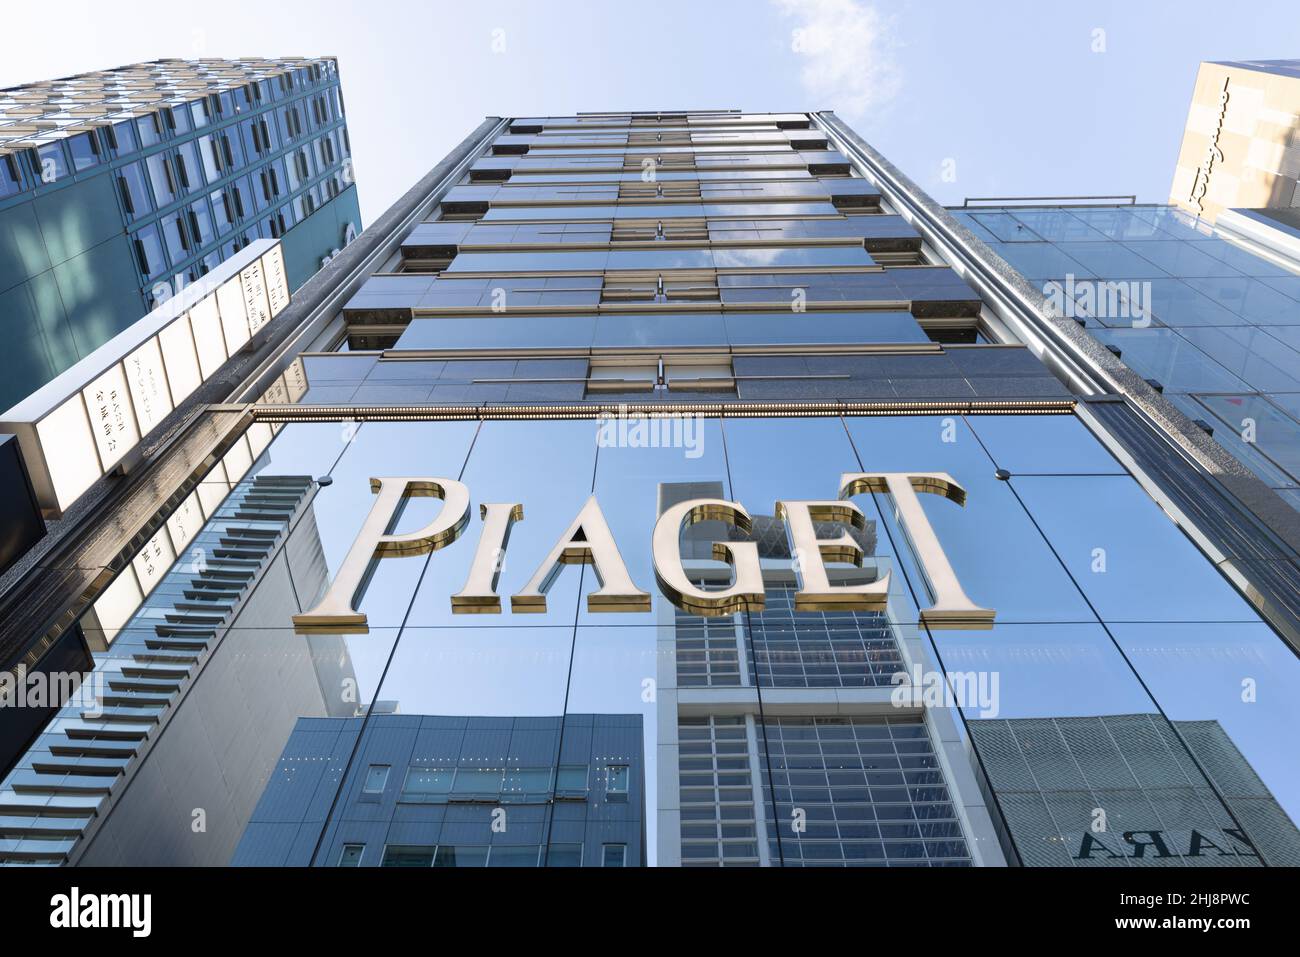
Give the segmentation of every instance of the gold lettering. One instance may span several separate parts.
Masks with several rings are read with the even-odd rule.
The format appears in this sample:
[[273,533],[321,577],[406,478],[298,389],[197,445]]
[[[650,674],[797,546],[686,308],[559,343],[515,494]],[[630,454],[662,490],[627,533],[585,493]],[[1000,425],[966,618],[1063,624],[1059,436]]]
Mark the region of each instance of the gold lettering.
[[592,496],[522,591],[511,597],[511,608],[514,613],[529,612],[545,613],[546,609],[546,594],[565,564],[591,564],[602,587],[588,594],[588,610],[594,612],[638,612],[650,610],[650,595],[637,588],[631,580],[596,498]]
[[483,529],[467,580],[460,592],[451,596],[452,611],[456,614],[501,612],[501,601],[496,591],[505,551],[513,524],[524,517],[522,504],[485,503],[480,505],[480,514],[483,521]]
[[887,570],[877,581],[855,585],[831,585],[824,562],[846,563],[861,567],[864,554],[860,546],[845,532],[835,539],[818,538],[814,522],[835,522],[861,529],[865,529],[865,517],[857,506],[845,501],[777,501],[775,517],[784,520],[801,587],[795,596],[795,611],[884,610],[888,597],[890,575]]
[[903,530],[908,537],[931,591],[933,606],[920,612],[921,621],[934,628],[991,628],[995,614],[993,610],[975,605],[965,594],[940,544],[917,496],[917,492],[937,494],[964,506],[967,492],[946,472],[903,473],[845,473],[841,479],[841,499],[868,492],[890,494],[898,513]]
[[752,542],[713,542],[713,559],[730,563],[735,568],[735,581],[730,587],[720,590],[704,590],[689,580],[682,565],[680,546],[680,534],[683,527],[705,521],[721,520],[747,533],[752,529],[750,516],[740,504],[717,499],[695,499],[681,502],[665,510],[657,521],[653,534],[653,557],[656,577],[662,592],[675,605],[688,613],[711,617],[730,615],[743,610],[761,611],[766,604],[757,544]]
[[[469,491],[465,485],[455,480],[439,478],[386,477],[370,479],[371,489],[377,496],[349,552],[322,601],[309,611],[292,617],[296,631],[305,632],[365,633],[369,629],[366,615],[355,610],[354,604],[360,600],[371,575],[374,561],[389,557],[423,555],[449,545],[459,537],[469,521]],[[444,504],[437,517],[424,528],[410,533],[391,534],[390,530],[407,497],[435,497],[443,500]]]

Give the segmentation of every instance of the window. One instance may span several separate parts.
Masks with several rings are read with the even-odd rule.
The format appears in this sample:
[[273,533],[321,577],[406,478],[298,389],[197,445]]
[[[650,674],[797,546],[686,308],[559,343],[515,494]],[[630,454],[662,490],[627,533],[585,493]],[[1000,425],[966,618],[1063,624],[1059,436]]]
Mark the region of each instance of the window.
[[155,200],[159,207],[165,206],[176,198],[177,188],[168,159],[164,154],[155,154],[146,158],[145,162],[147,166]]
[[544,801],[550,798],[551,768],[521,768],[507,770],[504,787],[501,797],[502,801]]
[[179,263],[188,257],[190,247],[190,243],[185,231],[182,213],[165,216],[160,223],[167,249],[173,263]]
[[488,860],[488,867],[537,867],[539,862],[540,847],[528,845],[516,847],[504,845],[494,845],[491,850]]
[[451,790],[454,768],[433,768],[413,767],[408,770],[400,798],[404,802],[420,803],[444,801]]
[[579,843],[573,844],[553,844],[549,846],[544,864],[548,867],[580,867],[582,863],[583,844]]
[[237,168],[245,165],[245,159],[244,152],[238,138],[238,133],[232,130],[220,134],[220,141],[224,160],[227,168]]
[[0,157],[0,197],[14,194],[22,190],[23,182],[19,166],[13,153]]
[[109,147],[116,155],[121,156],[134,151],[138,148],[133,124],[128,119],[112,126],[105,127],[105,133]]
[[247,188],[247,177],[229,185],[227,192],[230,201],[227,207],[227,211],[235,219],[242,219],[247,213],[244,198],[244,193]]
[[210,135],[199,137],[196,141],[203,166],[204,173],[208,181],[214,181],[220,178],[224,167],[224,163],[216,140]]
[[210,194],[209,198],[214,216],[215,226],[219,234],[224,232],[233,225],[238,218],[235,213],[232,202],[227,192],[223,190],[219,190]]
[[97,165],[100,161],[101,149],[96,133],[92,131],[73,136],[67,141],[72,157],[75,170],[80,171]]
[[39,148],[37,163],[40,180],[44,183],[52,183],[68,174],[69,170],[61,143],[51,143]]
[[207,201],[202,199],[192,204],[187,214],[190,232],[196,244],[200,246],[206,245],[216,237]]
[[163,242],[155,225],[150,224],[141,228],[132,238],[141,272],[147,278],[154,278],[168,266],[163,247]]
[[198,151],[195,142],[191,141],[183,143],[178,146],[178,154],[175,159],[178,177],[181,184],[187,190],[203,185],[203,173]]
[[483,867],[487,866],[488,846],[463,846],[443,845],[437,848],[437,854],[432,866],[439,867]]
[[192,130],[191,118],[189,112],[183,108],[177,110],[169,107],[161,109],[161,114],[164,126],[172,135],[188,133]]
[[569,766],[561,766],[558,771],[556,792],[558,796],[585,796],[587,789],[587,774],[588,770],[585,765],[573,765]]
[[611,796],[618,795],[626,796],[629,788],[629,767],[624,765],[613,765],[608,768],[607,789],[607,794]]
[[432,867],[436,848],[433,846],[397,845],[390,845],[385,848],[381,867]]
[[367,772],[363,789],[364,794],[381,794],[385,789],[390,769],[389,765],[370,765]]
[[287,106],[282,114],[285,136],[288,139],[294,139],[301,135],[302,129],[299,113],[296,106]]
[[622,867],[626,866],[626,845],[621,843],[616,844],[604,844],[602,847],[602,867]]
[[481,798],[494,801],[498,799],[502,789],[503,771],[496,769],[472,769],[462,768],[457,771],[452,793],[462,799],[472,799]]
[[145,147],[158,144],[162,141],[162,131],[156,113],[136,119],[136,127],[139,134],[141,144]]
[[206,126],[211,120],[211,112],[207,99],[203,98],[190,103],[190,114],[195,128]]
[[364,844],[344,844],[337,863],[338,867],[356,867],[360,866],[365,846]]

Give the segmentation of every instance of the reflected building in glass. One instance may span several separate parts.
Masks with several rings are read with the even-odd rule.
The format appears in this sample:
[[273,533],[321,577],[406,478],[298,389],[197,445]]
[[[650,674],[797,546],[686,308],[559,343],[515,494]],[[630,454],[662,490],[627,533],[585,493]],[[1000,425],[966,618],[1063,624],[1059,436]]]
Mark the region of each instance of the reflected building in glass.
[[[93,699],[63,706],[10,762],[0,789],[0,863],[222,863],[303,866],[1114,866],[1293,863],[1300,788],[1291,746],[1300,716],[1296,556],[1253,510],[1273,492],[1251,472],[1213,472],[1222,448],[1112,355],[1060,315],[973,230],[929,198],[832,114],[704,111],[487,119],[273,318],[219,401],[187,399],[189,416],[128,475],[105,475],[41,546],[40,563],[0,595],[0,668],[32,667],[72,640],[105,676]],[[143,546],[161,581],[137,609],[115,586]],[[197,523],[208,578],[168,536],[181,508]],[[191,726],[210,742],[186,767]],[[144,809],[164,842],[139,836]]]
[[[982,721],[970,726],[1005,814],[1004,820],[1029,864],[1048,866],[1093,866],[1125,861],[1191,866],[1235,866],[1259,863],[1254,839],[1267,845],[1271,862],[1288,867],[1300,862],[1300,832],[1216,720],[1170,722],[1155,714],[1135,714],[1092,717]],[[1196,761],[1188,761],[1188,744],[1194,750]]]
[[[642,866],[645,860],[643,731],[641,715],[569,715],[525,718],[402,715],[394,702],[375,702],[367,722],[359,718],[302,718],[292,733],[274,775],[247,828],[233,863],[242,866],[309,866],[317,858],[342,866],[461,866],[522,867],[551,866]],[[339,787],[332,760],[355,748],[363,727],[367,725],[366,748],[350,762],[358,772]],[[329,801],[331,825],[323,835],[317,823]]]
[[361,227],[337,63],[333,58],[163,60],[0,89],[0,305],[8,347],[0,361],[0,407],[10,407],[259,238],[281,240],[290,289],[299,287]]

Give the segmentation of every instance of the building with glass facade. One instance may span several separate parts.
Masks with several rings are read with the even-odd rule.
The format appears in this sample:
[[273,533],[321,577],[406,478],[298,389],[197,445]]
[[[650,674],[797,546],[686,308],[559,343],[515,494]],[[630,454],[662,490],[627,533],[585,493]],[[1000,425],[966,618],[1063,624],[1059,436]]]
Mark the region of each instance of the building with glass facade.
[[0,363],[0,408],[13,405],[258,238],[281,238],[290,288],[296,288],[361,228],[337,64],[332,57],[228,60],[161,60],[0,90],[0,307],[8,346]]
[[[299,290],[250,347],[180,406],[130,471],[101,476],[0,597],[0,661],[11,697],[38,698],[21,676],[70,646],[91,663],[80,686],[45,710],[0,777],[0,862],[452,866],[1053,866],[1270,865],[1293,863],[1300,791],[1291,742],[1300,719],[1296,551],[1262,514],[1276,494],[1000,257],[985,235],[937,204],[831,113],[747,113],[727,110],[488,119]],[[115,584],[158,578],[144,599]],[[0,707],[5,722],[36,712]]]
[[1273,211],[1228,211],[1220,221],[1244,224],[1230,234],[1169,205],[1046,207],[1023,206],[954,209],[952,213],[1049,298],[1061,314],[1076,321],[1295,508],[1300,507],[1300,261],[1285,253],[1279,232],[1287,227],[1265,215]]

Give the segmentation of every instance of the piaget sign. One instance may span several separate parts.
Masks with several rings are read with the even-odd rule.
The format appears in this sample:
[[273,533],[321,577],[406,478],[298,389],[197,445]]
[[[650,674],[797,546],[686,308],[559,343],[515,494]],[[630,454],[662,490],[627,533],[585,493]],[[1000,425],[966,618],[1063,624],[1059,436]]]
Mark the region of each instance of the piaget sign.
[[[963,506],[967,493],[948,473],[936,472],[843,473],[835,501],[778,500],[775,514],[785,525],[799,581],[795,611],[883,610],[889,597],[890,573],[864,584],[832,582],[826,562],[861,565],[865,552],[847,532],[827,538],[828,522],[863,529],[867,519],[850,498],[867,492],[888,494],[930,587],[934,603],[920,612],[922,622],[934,627],[961,628],[991,627],[995,613],[972,602],[965,593],[924,512],[918,494],[936,494]],[[460,481],[437,477],[382,477],[369,480],[375,501],[327,594],[317,606],[292,618],[299,632],[359,632],[367,630],[367,616],[356,608],[377,561],[431,553],[457,542],[470,522],[470,489]],[[660,514],[652,534],[653,562],[658,588],[673,605],[693,615],[720,616],[764,609],[765,593],[757,543],[744,541],[715,541],[712,557],[732,566],[732,584],[722,589],[704,589],[694,582],[683,563],[679,539],[684,528],[704,521],[720,521],[748,533],[752,519],[741,503],[699,497],[672,505]],[[512,614],[546,612],[546,593],[566,564],[591,565],[601,587],[587,595],[590,612],[647,612],[652,597],[632,580],[596,498],[591,496],[522,589],[509,597]],[[502,613],[498,576],[513,525],[525,517],[522,503],[486,503],[479,506],[482,530],[466,582],[450,599],[453,613]],[[397,534],[389,532],[405,498],[434,496],[445,502],[437,517],[418,531]]]

